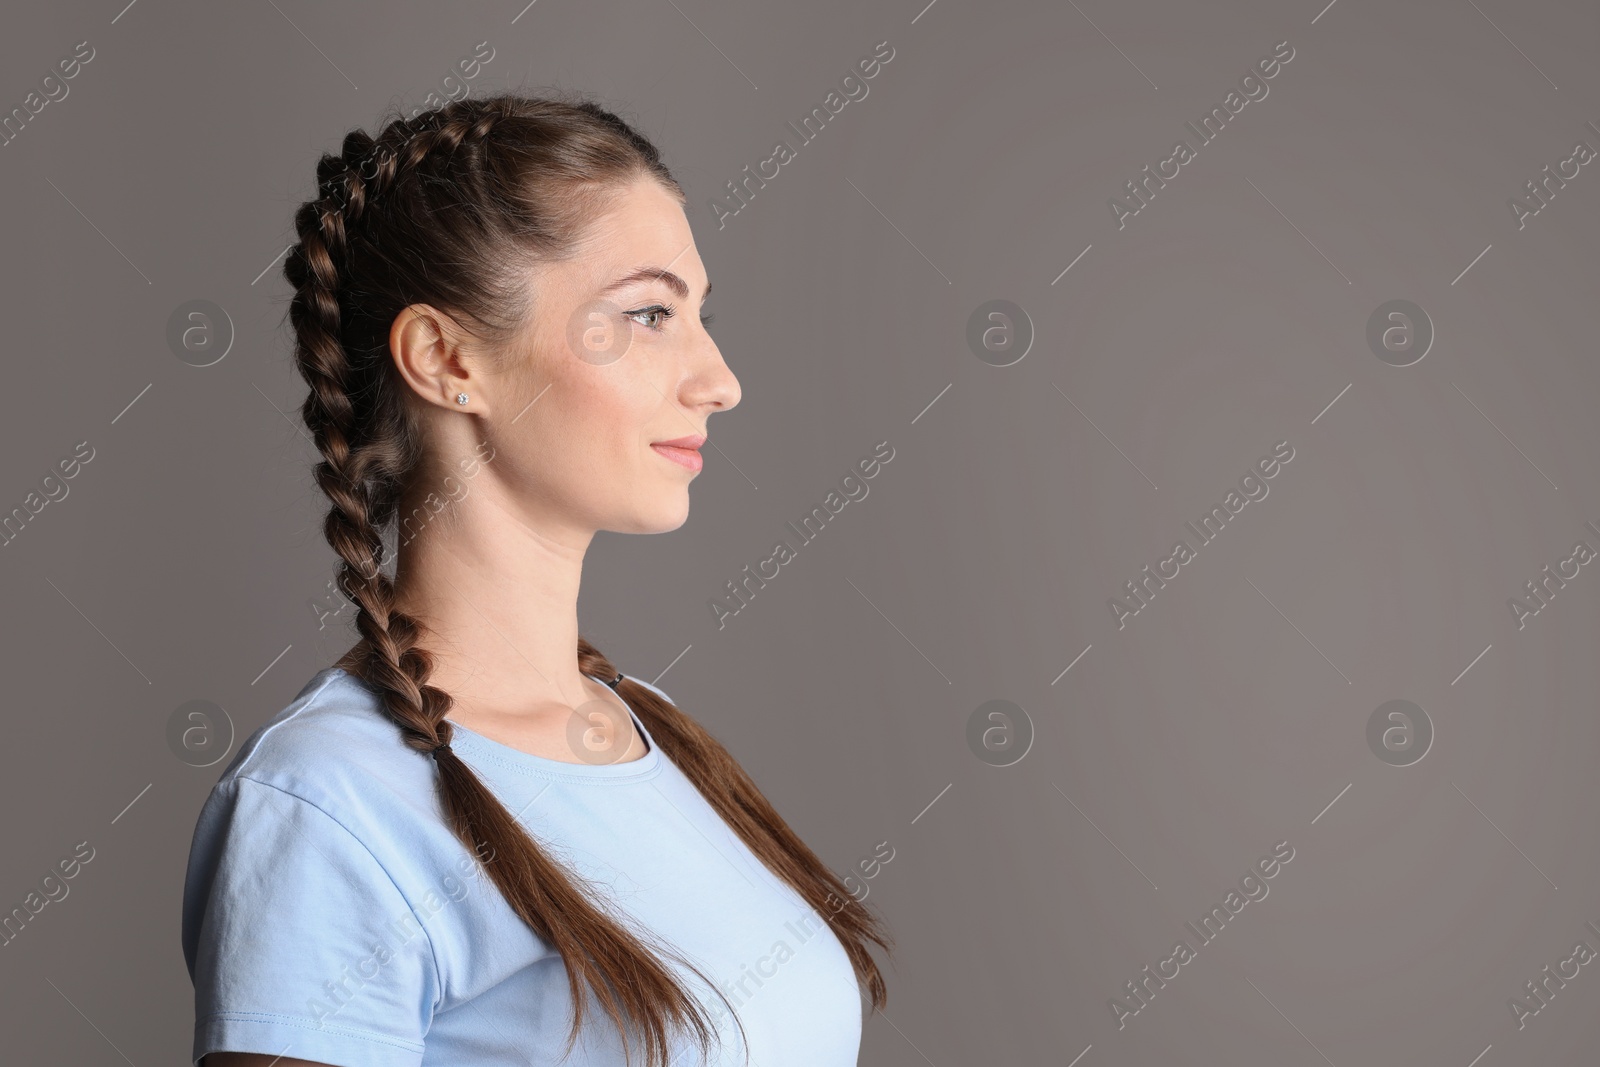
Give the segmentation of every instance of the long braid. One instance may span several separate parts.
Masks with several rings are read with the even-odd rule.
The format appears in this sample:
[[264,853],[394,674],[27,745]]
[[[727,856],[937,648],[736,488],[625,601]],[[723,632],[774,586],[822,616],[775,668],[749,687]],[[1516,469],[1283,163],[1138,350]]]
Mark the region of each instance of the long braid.
[[[626,676],[617,689],[644,721],[653,738],[743,840],[831,925],[846,951],[859,978],[866,982],[873,1009],[881,1008],[887,1001],[886,983],[864,944],[869,940],[890,951],[894,943],[882,925],[790,827],[734,758],[699,722]],[[609,660],[583,637],[579,638],[579,659],[582,672],[598,677],[615,678],[618,673]],[[783,846],[773,850],[774,838]]]
[[[376,682],[390,716],[401,726],[409,746],[424,752],[442,741],[437,732],[449,705],[423,692],[427,672],[426,653],[416,648],[417,621],[393,610],[393,582],[381,572],[383,546],[379,529],[394,501],[375,500],[375,484],[393,482],[390,449],[363,442],[364,430],[352,401],[358,368],[352,366],[342,345],[339,283],[348,251],[347,227],[358,222],[369,192],[350,161],[369,150],[373,140],[358,130],[347,136],[342,156],[323,156],[318,165],[320,199],[302,206],[295,220],[301,240],[285,264],[285,273],[297,292],[289,312],[300,344],[299,365],[311,388],[300,411],[323,458],[314,468],[315,479],[333,504],[324,522],[325,538],[341,557],[338,584],[360,607],[356,620],[364,656],[354,672]],[[408,673],[405,653],[415,650]]]
[[[300,412],[322,457],[313,473],[331,503],[323,531],[339,557],[337,584],[356,603],[359,640],[338,664],[372,689],[409,748],[436,758],[441,806],[458,841],[485,859],[485,870],[517,915],[558,952],[566,966],[574,1010],[567,1050],[579,1037],[587,987],[622,1031],[640,1028],[646,1064],[667,1067],[669,1028],[691,1029],[704,1057],[715,1030],[698,1001],[679,985],[660,958],[669,955],[715,988],[702,972],[662,945],[647,946],[591,887],[550,857],[449,746],[451,695],[428,684],[434,660],[420,644],[426,623],[396,608],[394,580],[384,573],[383,530],[392,519],[423,447],[388,352],[387,329],[401,309],[417,301],[461,312],[489,337],[517,312],[513,286],[496,287],[499,276],[462,269],[456,282],[416,269],[419,220],[445,219],[421,238],[438,259],[467,264],[479,245],[546,251],[570,246],[571,229],[602,182],[648,173],[677,189],[651,144],[611,113],[595,105],[502,96],[456,102],[413,119],[393,121],[375,138],[357,129],[345,137],[340,154],[318,159],[318,196],[294,215],[299,239],[283,269],[295,292],[289,312],[297,340],[297,365],[310,388]],[[864,943],[891,944],[873,917],[785,823],[730,754],[695,721],[639,684],[617,689],[645,720],[661,747],[763,861],[827,917],[877,1008],[887,1002],[884,982]],[[546,210],[505,192],[534,171],[573,191]],[[617,677],[608,659],[580,636],[579,669],[595,677]],[[515,128],[490,153],[491,136],[502,123]]]

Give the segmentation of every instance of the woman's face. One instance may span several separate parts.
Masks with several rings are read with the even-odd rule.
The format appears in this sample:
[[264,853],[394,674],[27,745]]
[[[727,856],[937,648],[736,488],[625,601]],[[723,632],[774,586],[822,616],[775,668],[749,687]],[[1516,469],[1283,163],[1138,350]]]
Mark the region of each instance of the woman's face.
[[688,516],[690,482],[697,476],[709,415],[737,405],[741,388],[702,321],[704,297],[710,286],[680,202],[653,180],[641,180],[611,202],[609,213],[597,218],[574,258],[541,267],[530,281],[535,296],[528,337],[494,369],[476,363],[473,375],[486,369],[490,412],[485,429],[496,452],[488,466],[507,482],[509,504],[527,525],[560,536],[563,528],[581,536],[599,530],[633,533],[662,532],[680,527]]

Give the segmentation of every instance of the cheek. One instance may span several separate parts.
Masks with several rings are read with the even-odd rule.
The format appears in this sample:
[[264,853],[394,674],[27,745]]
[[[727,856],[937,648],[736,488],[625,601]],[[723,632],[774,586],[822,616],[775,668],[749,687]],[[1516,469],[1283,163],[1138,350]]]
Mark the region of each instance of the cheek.
[[646,383],[625,377],[618,366],[574,377],[564,390],[560,382],[528,412],[530,416],[538,416],[540,406],[559,397],[559,415],[547,413],[546,432],[540,435],[551,454],[562,456],[569,470],[582,470],[596,476],[629,477],[647,458],[651,414],[659,408],[659,395]]

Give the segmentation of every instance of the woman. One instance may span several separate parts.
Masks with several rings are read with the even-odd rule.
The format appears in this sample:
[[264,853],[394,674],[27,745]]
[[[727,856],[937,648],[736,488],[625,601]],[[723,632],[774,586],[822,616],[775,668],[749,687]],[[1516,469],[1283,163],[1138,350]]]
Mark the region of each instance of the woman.
[[[874,1010],[886,1003],[885,983],[866,945],[892,946],[875,917],[790,829],[728,752],[658,687],[624,675],[578,633],[576,610],[583,556],[596,531],[665,532],[683,525],[709,415],[735,407],[741,392],[699,314],[710,288],[683,210],[684,195],[648,140],[595,103],[505,95],[458,101],[369,135],[357,130],[318,165],[319,196],[295,215],[299,240],[286,261],[298,367],[311,388],[301,413],[322,457],[315,476],[332,503],[324,527],[362,639],[244,744],[209,797],[196,826],[184,899],[184,948],[198,998],[194,1059],[205,1067],[620,1064],[748,1063],[765,1067],[840,1067],[857,1062],[864,984]],[[398,544],[393,579],[381,569],[388,523]]]

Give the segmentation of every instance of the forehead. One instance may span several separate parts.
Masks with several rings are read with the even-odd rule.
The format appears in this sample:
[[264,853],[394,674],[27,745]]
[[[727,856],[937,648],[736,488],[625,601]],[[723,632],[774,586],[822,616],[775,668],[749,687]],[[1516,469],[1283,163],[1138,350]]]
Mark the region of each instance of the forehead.
[[[673,272],[688,281],[695,290],[702,288],[705,274],[684,209],[677,199],[653,180],[645,180],[619,192],[591,224],[572,264],[588,290],[598,291],[645,266]],[[638,282],[632,289],[650,283]]]

